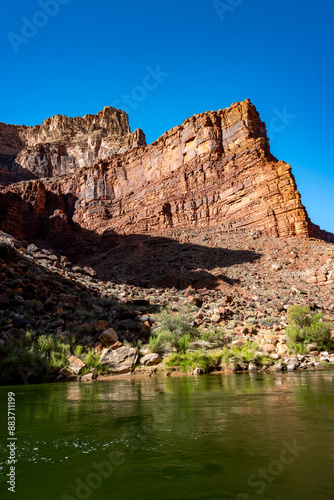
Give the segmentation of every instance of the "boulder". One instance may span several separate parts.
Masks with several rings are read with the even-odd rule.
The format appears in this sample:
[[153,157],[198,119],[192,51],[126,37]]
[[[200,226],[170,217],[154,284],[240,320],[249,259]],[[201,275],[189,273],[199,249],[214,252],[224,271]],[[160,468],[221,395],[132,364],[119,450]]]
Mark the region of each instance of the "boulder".
[[70,378],[73,374],[73,372],[68,368],[64,367],[60,370],[59,374],[66,378]]
[[281,357],[285,356],[287,354],[288,350],[286,344],[282,343],[278,343],[277,346],[277,354]]
[[91,326],[92,327],[94,331],[102,333],[108,329],[109,325],[108,321],[104,320],[99,320],[92,323]]
[[273,353],[276,349],[274,345],[270,343],[271,344],[267,343],[269,344],[262,344],[261,346],[262,350],[269,354],[269,353]]
[[199,308],[202,306],[203,302],[203,301],[200,297],[196,296],[189,296],[188,301],[189,299],[189,302]]
[[140,363],[147,366],[153,366],[158,364],[162,361],[161,360],[160,356],[156,353],[151,353],[153,354],[148,354],[144,356],[140,359]]
[[287,369],[288,371],[292,371],[296,370],[299,366],[299,360],[297,358],[293,357],[288,360],[286,366],[287,364]]
[[189,343],[188,349],[190,350],[205,349],[213,349],[218,346],[217,345],[217,344],[207,341],[200,339]]
[[102,343],[103,345],[108,346],[118,341],[118,335],[116,331],[112,328],[109,328],[99,335],[99,339]]
[[228,366],[233,372],[246,371],[248,370],[248,363],[242,362],[230,362]]
[[314,342],[310,343],[309,342],[306,346],[307,348],[310,352],[313,351],[318,351],[318,348],[316,343]]
[[109,347],[113,350],[119,349],[118,348],[122,347],[123,343],[122,345],[122,342],[118,341],[116,342]]
[[28,244],[27,251],[32,253],[37,251],[38,249],[38,247],[36,245],[32,244],[30,244],[29,246]]
[[214,323],[219,323],[221,319],[221,315],[217,313],[214,313],[211,317],[211,321]]
[[103,344],[100,342],[95,342],[94,348],[95,346],[94,351],[95,353],[102,352],[103,348]]
[[77,357],[73,355],[67,360],[71,363],[70,364],[68,368],[70,371],[76,375],[80,375],[79,374],[86,365],[85,364],[82,360]]
[[120,374],[127,373],[131,373],[134,369],[138,359],[138,351],[134,348],[130,348],[123,346],[115,350],[111,349],[113,348],[104,349],[101,354],[100,363],[103,365],[107,365],[110,370],[115,373]]
[[132,319],[125,319],[117,322],[117,326],[121,328],[128,329],[135,329],[137,325],[136,324]]
[[232,342],[232,345],[238,347],[243,347],[245,345],[246,341],[246,339],[244,338],[242,338]]

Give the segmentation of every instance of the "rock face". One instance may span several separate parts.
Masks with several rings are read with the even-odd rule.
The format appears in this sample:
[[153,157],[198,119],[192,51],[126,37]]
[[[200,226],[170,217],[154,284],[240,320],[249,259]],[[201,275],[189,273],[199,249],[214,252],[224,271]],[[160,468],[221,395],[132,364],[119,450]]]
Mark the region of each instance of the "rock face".
[[7,185],[18,181],[39,178],[52,177],[74,172],[82,167],[92,164],[98,159],[105,158],[116,153],[123,153],[135,147],[145,144],[145,134],[138,129],[131,133],[128,122],[128,117],[125,112],[110,107],[106,107],[96,115],[85,115],[84,117],[70,118],[58,115],[46,120],[40,125],[32,127],[0,124],[0,185]]
[[[78,233],[103,234],[157,233],[167,229],[177,230],[215,226],[227,231],[257,230],[270,236],[291,237],[314,237],[334,242],[334,236],[312,224],[302,203],[290,166],[271,155],[265,126],[252,103],[247,99],[226,109],[195,115],[163,135],[154,143],[133,148],[141,143],[142,136],[139,131],[130,136],[123,113],[106,107],[98,116],[101,130],[104,113],[118,121],[117,140],[113,135],[114,147],[85,148],[71,173],[58,178],[17,183],[0,191],[0,228],[16,236],[32,240],[38,236],[47,239],[51,245],[56,243],[64,245],[70,238],[78,240]],[[54,117],[52,127],[56,141],[62,137],[68,152],[70,148],[65,140],[63,123],[74,123],[72,118]],[[88,140],[87,131],[97,117],[83,117],[86,145]],[[113,155],[90,165],[94,155],[101,151]],[[48,136],[42,134],[41,127],[33,133],[44,140]],[[65,171],[69,167],[67,163],[64,169],[51,169],[51,175]],[[25,158],[27,166],[35,157],[33,153]],[[51,123],[43,126],[51,131]]]
[[128,348],[123,346],[115,350],[111,348],[104,350],[101,355],[100,361],[101,365],[107,365],[110,370],[115,373],[120,374],[127,373],[131,373],[134,369],[138,358],[138,354],[136,348]]

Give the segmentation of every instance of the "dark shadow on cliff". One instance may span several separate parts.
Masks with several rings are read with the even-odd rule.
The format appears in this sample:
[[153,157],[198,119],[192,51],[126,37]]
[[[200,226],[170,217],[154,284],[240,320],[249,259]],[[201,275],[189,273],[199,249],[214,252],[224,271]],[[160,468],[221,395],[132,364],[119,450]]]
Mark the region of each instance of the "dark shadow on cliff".
[[39,177],[27,169],[15,162],[16,155],[10,155],[0,154],[0,185],[5,186],[13,184],[18,182],[37,179]]
[[[0,196],[0,228],[17,237],[22,237],[42,248],[48,248],[58,253],[65,255],[75,264],[92,267],[102,279],[144,287],[185,289],[190,286],[196,289],[214,289],[225,283],[232,285],[239,282],[224,275],[224,268],[254,261],[261,255],[251,250],[233,250],[190,243],[181,243],[171,238],[141,234],[120,235],[108,230],[102,235],[84,228],[72,220],[76,198],[71,194],[59,195],[46,191],[46,212],[37,211],[17,194],[9,193],[6,200],[2,202]],[[13,209],[13,205],[17,205],[18,212],[24,215],[19,225],[9,224],[8,217]]]
[[173,287],[180,289],[184,289],[190,286],[196,289],[206,288],[215,290],[223,281],[231,286],[239,281],[229,278],[222,272],[217,272],[217,270],[248,262],[252,262],[260,257],[256,252],[241,250],[231,250],[224,248],[214,248],[191,243],[181,243],[173,239],[164,237],[158,237],[142,234],[120,235],[107,234],[101,237],[100,251],[97,255],[92,254],[85,262],[90,264],[103,279],[126,282],[133,285],[158,288]]

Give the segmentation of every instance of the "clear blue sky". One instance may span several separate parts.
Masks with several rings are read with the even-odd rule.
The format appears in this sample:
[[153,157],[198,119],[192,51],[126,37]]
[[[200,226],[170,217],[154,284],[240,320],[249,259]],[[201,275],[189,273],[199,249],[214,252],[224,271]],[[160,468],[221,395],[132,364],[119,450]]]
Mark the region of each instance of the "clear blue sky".
[[[107,105],[128,108],[131,128],[143,128],[149,143],[193,114],[227,107],[234,102],[250,98],[268,125],[273,155],[291,164],[304,203],[312,220],[323,228],[334,232],[334,171],[332,145],[334,107],[333,92],[333,44],[334,6],[331,0],[223,0],[219,2],[188,0],[150,1],[72,0],[14,0],[3,3],[0,22],[1,52],[1,95],[0,122],[34,125],[55,114],[74,116],[97,112]],[[284,120],[273,120],[278,113],[285,115]],[[158,69],[159,73],[155,80],[149,74]],[[130,106],[125,103],[125,95],[131,95]]]

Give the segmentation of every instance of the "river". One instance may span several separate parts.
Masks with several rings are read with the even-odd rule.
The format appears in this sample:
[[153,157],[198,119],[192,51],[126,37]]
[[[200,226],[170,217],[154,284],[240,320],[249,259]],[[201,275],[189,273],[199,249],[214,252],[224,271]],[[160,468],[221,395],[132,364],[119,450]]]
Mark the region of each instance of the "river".
[[[113,500],[196,500],[246,500],[251,499],[296,500],[334,500],[334,371],[316,371],[272,374],[258,373],[191,377],[115,380],[98,383],[75,383],[0,387],[1,415],[0,484],[1,498],[14,498],[18,500],[72,500],[76,499]],[[8,491],[9,451],[7,445],[7,392],[15,393],[16,407],[15,494]]]

